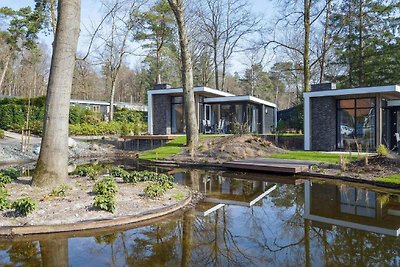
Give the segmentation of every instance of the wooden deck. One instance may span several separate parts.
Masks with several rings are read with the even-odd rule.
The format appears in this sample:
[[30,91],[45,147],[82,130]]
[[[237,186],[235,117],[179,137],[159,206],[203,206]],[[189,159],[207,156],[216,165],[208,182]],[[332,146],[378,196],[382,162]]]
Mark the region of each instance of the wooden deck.
[[241,170],[250,170],[267,172],[285,174],[295,174],[303,172],[309,172],[310,166],[315,164],[315,162],[308,161],[292,160],[277,159],[263,158],[258,158],[256,159],[252,159],[240,160],[223,163],[223,166],[230,169]]

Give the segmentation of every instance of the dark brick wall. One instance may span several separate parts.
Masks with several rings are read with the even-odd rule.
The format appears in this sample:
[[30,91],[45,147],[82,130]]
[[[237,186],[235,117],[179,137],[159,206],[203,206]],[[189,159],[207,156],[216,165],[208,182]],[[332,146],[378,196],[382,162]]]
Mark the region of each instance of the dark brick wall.
[[311,98],[311,150],[318,150],[329,151],[336,150],[336,102],[335,98],[331,97],[319,97],[315,98]]
[[168,95],[153,95],[153,134],[156,135],[160,135],[171,134],[171,97]]
[[333,90],[336,89],[336,84],[334,83],[322,83],[318,84],[312,84],[311,86],[311,90],[312,92],[319,91]]

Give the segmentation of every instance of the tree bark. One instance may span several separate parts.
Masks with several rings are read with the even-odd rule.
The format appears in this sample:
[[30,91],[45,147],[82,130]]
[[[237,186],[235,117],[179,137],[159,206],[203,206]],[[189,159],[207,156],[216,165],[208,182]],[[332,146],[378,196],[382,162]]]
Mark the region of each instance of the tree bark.
[[320,76],[319,80],[321,84],[324,80],[325,74],[324,72],[325,72],[326,55],[328,51],[329,25],[329,19],[331,7],[331,0],[327,0],[326,12],[324,30],[323,45],[322,49],[322,53],[320,61]]
[[310,90],[310,69],[309,56],[310,34],[310,29],[311,27],[310,22],[311,4],[311,0],[304,0],[304,48],[303,61],[304,81],[303,87],[305,92],[309,92]]
[[218,90],[219,90],[219,79],[218,62],[218,50],[217,45],[218,45],[216,40],[214,40],[213,55],[214,70],[215,80],[215,89]]
[[57,25],[56,10],[56,4],[55,0],[50,0],[50,7],[51,23],[53,31],[53,34],[56,34]]
[[192,62],[190,53],[189,48],[189,41],[185,23],[183,5],[182,0],[168,0],[168,4],[169,3],[174,13],[177,22],[179,35],[181,52],[182,70],[182,79],[184,100],[186,127],[187,146],[191,148],[193,157],[194,149],[198,142],[199,131],[198,126],[197,118],[196,113],[197,115],[195,104],[196,106],[193,88],[193,75]]
[[11,59],[11,56],[12,54],[10,50],[10,55],[8,56],[4,65],[4,66],[0,79],[0,93],[1,91],[1,90],[5,77],[6,74],[9,66],[9,63]]
[[58,0],[58,14],[57,31],[55,36],[54,49],[53,53],[46,100],[46,109],[44,121],[44,129],[39,158],[37,164],[35,173],[32,180],[32,185],[42,187],[52,186],[62,184],[68,178],[68,130],[69,112],[71,92],[75,62],[75,57],[79,35],[80,27],[80,0]]

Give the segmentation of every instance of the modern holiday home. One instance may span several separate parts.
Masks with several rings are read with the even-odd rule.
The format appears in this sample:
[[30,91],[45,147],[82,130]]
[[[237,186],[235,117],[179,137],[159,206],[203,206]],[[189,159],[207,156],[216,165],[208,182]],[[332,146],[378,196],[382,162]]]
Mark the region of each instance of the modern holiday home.
[[[256,97],[247,95],[243,96],[236,96],[230,93],[205,87],[194,87],[195,100],[197,116],[199,123],[199,129],[201,133],[233,133],[236,131],[240,131],[263,134],[270,133],[272,129],[276,126],[276,118],[277,108],[276,104],[265,101]],[[168,85],[164,84],[159,84],[153,89],[148,90],[148,130],[149,134],[159,135],[182,134],[185,132],[183,97],[183,88],[172,88]]]
[[397,138],[400,131],[400,86],[395,85],[385,86],[365,87],[345,89],[336,89],[335,84],[330,83],[312,85],[311,92],[304,93],[304,146],[305,150],[318,150],[322,151],[343,150],[356,150],[357,146],[363,150],[374,151],[378,145],[383,144],[392,149],[397,146]]

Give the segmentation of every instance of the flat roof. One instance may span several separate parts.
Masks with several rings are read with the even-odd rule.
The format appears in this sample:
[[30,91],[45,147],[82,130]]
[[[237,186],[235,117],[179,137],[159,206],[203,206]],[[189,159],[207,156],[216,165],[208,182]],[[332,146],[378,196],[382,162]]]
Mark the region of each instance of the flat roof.
[[[203,87],[193,87],[194,92],[196,93],[200,93],[202,92],[207,93],[211,95],[227,97],[225,96],[234,96],[233,94],[210,88],[201,86]],[[152,89],[148,90],[148,94],[150,95],[159,94],[183,94],[183,88],[173,88],[169,89]]]
[[309,92],[304,92],[304,96],[309,97],[315,97],[336,96],[357,95],[365,94],[386,93],[399,93],[400,95],[400,86],[398,85],[390,85],[386,86],[382,86],[364,87],[355,88],[343,89],[334,89],[321,91]]
[[204,99],[204,103],[216,103],[235,102],[244,102],[242,101],[250,102],[258,104],[262,104],[268,106],[276,108],[278,106],[277,105],[271,102],[266,101],[253,96],[246,95],[244,96],[232,96],[222,97],[208,98]]

